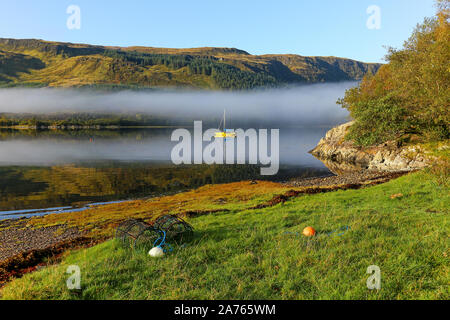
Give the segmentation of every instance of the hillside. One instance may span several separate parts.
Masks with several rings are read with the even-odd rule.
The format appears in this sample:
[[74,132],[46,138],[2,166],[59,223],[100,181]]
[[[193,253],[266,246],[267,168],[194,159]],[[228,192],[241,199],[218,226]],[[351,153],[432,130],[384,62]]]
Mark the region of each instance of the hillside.
[[296,55],[252,55],[242,50],[231,48],[209,48],[175,49],[144,47],[110,47],[45,41],[32,39],[26,40],[6,39],[0,38],[0,86],[50,86],[54,87],[105,86],[184,87],[216,89],[248,89],[265,86],[271,87],[289,84],[359,80],[368,72],[375,73],[381,65],[333,57],[307,57]]

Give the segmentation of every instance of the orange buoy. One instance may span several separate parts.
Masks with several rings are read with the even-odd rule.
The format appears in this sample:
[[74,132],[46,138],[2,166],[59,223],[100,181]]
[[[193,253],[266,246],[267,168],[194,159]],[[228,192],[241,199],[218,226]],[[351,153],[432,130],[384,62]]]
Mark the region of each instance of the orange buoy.
[[316,232],[316,230],[314,228],[310,227],[306,227],[303,231],[303,235],[309,237],[315,236]]

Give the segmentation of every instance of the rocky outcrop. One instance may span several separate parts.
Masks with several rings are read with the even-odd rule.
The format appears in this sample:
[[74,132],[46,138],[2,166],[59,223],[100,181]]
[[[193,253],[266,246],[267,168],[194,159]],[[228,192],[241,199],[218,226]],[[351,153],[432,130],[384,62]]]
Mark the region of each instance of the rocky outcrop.
[[345,136],[348,129],[354,122],[349,122],[329,130],[326,135],[311,152],[316,157],[321,160],[335,173],[340,174],[347,171],[366,169],[376,171],[386,171],[390,172],[399,171],[410,171],[424,168],[430,163],[425,156],[423,150],[418,146],[397,147],[396,143],[388,143],[374,147],[366,148],[356,146],[353,142],[345,140]]

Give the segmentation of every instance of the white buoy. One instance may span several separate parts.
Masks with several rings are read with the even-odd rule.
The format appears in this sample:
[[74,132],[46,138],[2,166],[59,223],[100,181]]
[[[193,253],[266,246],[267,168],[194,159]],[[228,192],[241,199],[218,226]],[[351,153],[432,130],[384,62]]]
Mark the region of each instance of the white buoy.
[[149,255],[152,257],[160,257],[164,256],[164,251],[159,247],[154,247],[149,251]]

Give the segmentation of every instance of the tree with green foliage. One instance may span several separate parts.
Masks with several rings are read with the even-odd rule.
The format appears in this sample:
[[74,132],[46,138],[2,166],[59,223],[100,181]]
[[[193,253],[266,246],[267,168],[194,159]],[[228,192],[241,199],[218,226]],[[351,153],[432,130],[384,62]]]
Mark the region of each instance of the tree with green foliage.
[[170,69],[177,70],[181,68],[187,67],[190,75],[202,75],[211,76],[216,86],[222,89],[251,89],[261,87],[271,87],[277,85],[277,80],[266,72],[260,73],[244,71],[232,65],[219,61],[217,57],[207,56],[175,55],[165,54],[155,54],[143,53],[132,51],[128,52],[119,50],[105,50],[104,55],[117,61],[134,63],[143,67],[158,65],[163,65]]
[[450,134],[449,122],[450,92],[449,86],[450,80],[450,32],[449,15],[450,0],[441,0],[437,2],[438,12],[434,18],[426,18],[423,24],[418,25],[412,35],[405,43],[401,51],[390,48],[386,58],[389,63],[381,67],[375,76],[367,75],[357,88],[348,89],[344,98],[337,102],[350,111],[351,116],[355,119],[355,123],[349,130],[348,138],[353,140],[360,145],[372,145],[391,140],[395,140],[406,135],[418,137],[423,141],[431,141],[448,139]]

